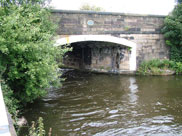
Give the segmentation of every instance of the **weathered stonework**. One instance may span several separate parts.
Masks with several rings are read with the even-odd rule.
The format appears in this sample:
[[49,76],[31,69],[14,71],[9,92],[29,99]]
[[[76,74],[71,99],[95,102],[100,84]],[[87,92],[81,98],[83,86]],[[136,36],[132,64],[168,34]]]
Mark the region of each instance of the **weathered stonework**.
[[[124,38],[137,44],[137,66],[143,61],[157,58],[162,59],[169,59],[169,50],[165,44],[164,38],[160,31],[162,27],[165,16],[147,15],[137,15],[117,13],[102,12],[80,11],[64,11],[54,11],[52,12],[54,20],[59,19],[59,28],[56,32],[60,35],[112,35],[112,36]],[[121,69],[127,69],[126,62],[122,61]],[[106,65],[111,58],[107,58],[107,57],[103,59]],[[88,22],[89,20],[93,21],[93,25],[89,25]],[[93,62],[94,67],[96,67],[94,63],[95,59],[93,57]]]
[[70,45],[73,47],[73,51],[67,53],[65,56],[63,63],[68,67],[78,69],[82,69],[100,72],[120,73],[124,71],[129,71],[129,61],[130,51],[127,47],[110,43],[100,42],[85,42],[81,43],[75,43]]
[[143,61],[147,61],[153,59],[168,59],[169,57],[169,49],[165,44],[164,38],[162,34],[126,34],[120,34],[120,37],[123,38],[129,39],[134,42],[137,43],[137,65],[138,65]]
[[[121,34],[159,34],[160,30],[163,25],[164,16],[141,15],[124,14],[120,13],[116,13],[98,12],[94,12],[74,11],[63,11],[59,10],[61,11],[53,11],[53,14],[55,18],[60,19],[59,22],[59,27],[58,31],[57,31],[59,35],[70,35],[97,34],[106,34],[118,36]],[[89,25],[87,24],[88,20],[92,20],[94,23],[93,25]]]

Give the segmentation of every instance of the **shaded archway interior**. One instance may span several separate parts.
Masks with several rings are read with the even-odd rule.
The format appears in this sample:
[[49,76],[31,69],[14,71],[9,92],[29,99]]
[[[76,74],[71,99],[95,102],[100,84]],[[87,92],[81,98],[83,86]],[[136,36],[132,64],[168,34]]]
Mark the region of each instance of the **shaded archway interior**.
[[77,69],[88,70],[100,72],[118,72],[124,70],[129,71],[130,68],[129,63],[129,59],[131,52],[130,48],[119,44],[107,42],[91,41],[85,41],[83,42],[79,42],[71,43],[72,51],[66,53],[66,54],[64,57],[63,62],[65,67]]

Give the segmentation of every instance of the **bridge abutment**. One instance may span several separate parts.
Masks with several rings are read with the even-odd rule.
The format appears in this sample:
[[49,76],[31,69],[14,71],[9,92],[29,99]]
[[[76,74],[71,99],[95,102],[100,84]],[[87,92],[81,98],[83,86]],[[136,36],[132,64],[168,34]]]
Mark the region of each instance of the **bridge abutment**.
[[[169,59],[169,48],[165,45],[165,41],[163,36],[161,33],[161,27],[162,29],[165,16],[151,15],[143,15],[129,14],[117,13],[103,12],[81,11],[73,11],[57,10],[52,12],[53,16],[53,20],[55,19],[59,19],[59,28],[56,32],[62,37],[73,37],[66,41],[69,41],[71,39],[72,42],[90,41],[101,41],[115,43],[120,44],[124,42],[115,42],[120,40],[126,42],[122,39],[127,39],[127,42],[131,41],[131,45],[135,45],[131,49],[131,53],[129,57],[129,71],[135,71],[137,67],[142,63],[140,62],[147,61],[153,59]],[[109,60],[106,55],[105,58],[97,64],[99,65],[103,62]],[[96,67],[94,62],[98,56],[94,58],[92,54],[93,63],[94,64],[90,65]],[[122,45],[129,47],[130,43]],[[117,52],[114,53],[115,57],[117,59]],[[127,69],[122,66],[118,67],[122,69]],[[86,39],[79,37],[86,36]],[[117,36],[117,39],[112,38]],[[110,36],[111,40],[107,38]],[[113,60],[113,67],[115,63]],[[60,43],[66,43],[65,41]],[[122,63],[127,63],[126,61]],[[73,36],[77,35],[77,37]],[[63,39],[63,41],[67,38]],[[119,53],[119,48],[118,51]]]

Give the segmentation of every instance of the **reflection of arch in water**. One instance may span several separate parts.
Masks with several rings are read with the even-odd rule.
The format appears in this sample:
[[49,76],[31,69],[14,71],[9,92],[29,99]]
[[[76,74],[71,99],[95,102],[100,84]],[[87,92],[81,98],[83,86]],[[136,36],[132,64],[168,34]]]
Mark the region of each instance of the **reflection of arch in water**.
[[131,48],[131,54],[129,59],[129,63],[130,71],[136,71],[136,45],[135,43],[122,38],[118,38],[113,36],[103,35],[74,35],[70,36],[66,36],[58,39],[56,42],[55,46],[57,46],[73,43],[87,41],[94,41],[107,42],[119,44],[127,47]]
[[120,54],[118,52],[116,55],[116,68],[119,69],[119,64]]
[[130,93],[128,94],[129,96],[129,100],[131,104],[136,104],[138,99],[138,95],[136,94],[138,91],[138,87],[136,83],[136,79],[133,77],[132,76],[129,80],[130,82],[130,86],[129,87]]

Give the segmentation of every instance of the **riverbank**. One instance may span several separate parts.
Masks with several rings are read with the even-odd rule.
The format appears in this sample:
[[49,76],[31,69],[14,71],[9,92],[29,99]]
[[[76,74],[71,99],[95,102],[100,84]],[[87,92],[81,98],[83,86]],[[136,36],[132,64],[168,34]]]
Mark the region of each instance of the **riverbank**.
[[155,60],[145,61],[147,62],[142,62],[137,71],[137,74],[140,75],[166,75],[164,76],[169,75],[177,75],[182,73],[182,64],[181,62],[177,62],[165,59],[166,60],[153,59]]

